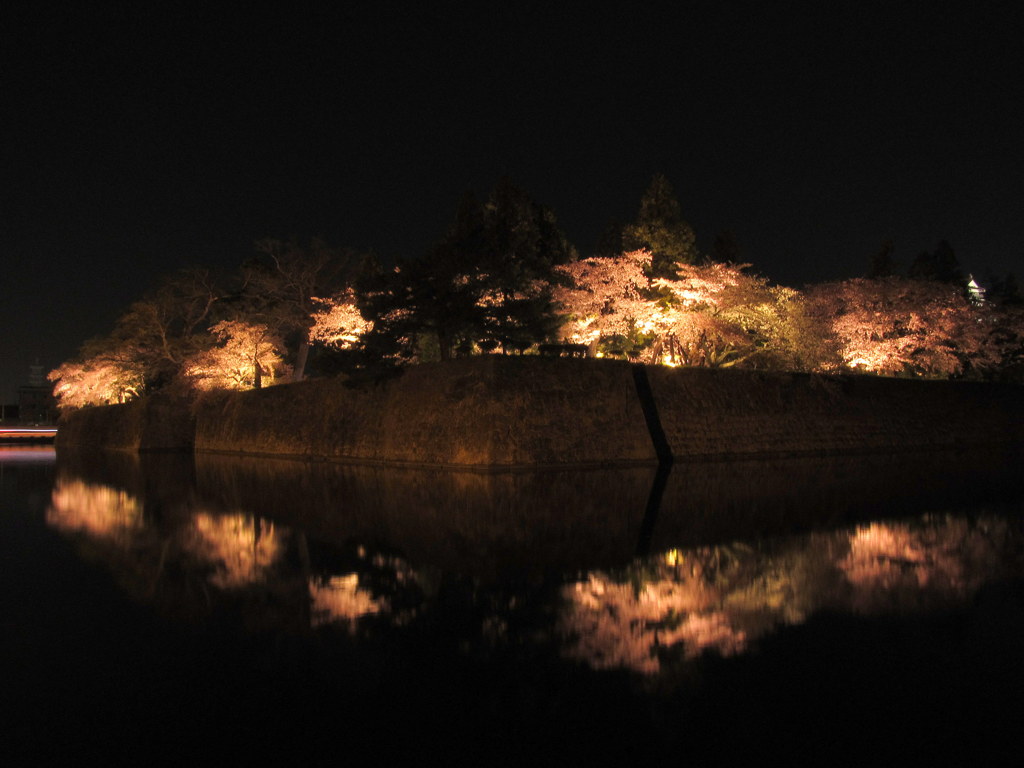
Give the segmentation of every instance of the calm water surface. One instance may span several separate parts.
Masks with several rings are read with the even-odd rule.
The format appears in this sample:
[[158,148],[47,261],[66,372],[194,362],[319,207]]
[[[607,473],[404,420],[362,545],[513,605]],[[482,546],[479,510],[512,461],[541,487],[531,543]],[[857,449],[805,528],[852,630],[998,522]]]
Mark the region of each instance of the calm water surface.
[[930,757],[1014,757],[1021,747],[1024,612],[1024,486],[1019,453],[1008,451],[675,465],[668,475],[647,469],[481,475],[204,456],[75,455],[39,449],[0,449],[0,602],[4,765],[69,764],[96,753],[108,764],[236,764],[259,759],[329,765],[366,760],[425,762],[460,755],[489,764],[631,762],[651,757],[702,764],[780,753],[790,762],[890,764]]

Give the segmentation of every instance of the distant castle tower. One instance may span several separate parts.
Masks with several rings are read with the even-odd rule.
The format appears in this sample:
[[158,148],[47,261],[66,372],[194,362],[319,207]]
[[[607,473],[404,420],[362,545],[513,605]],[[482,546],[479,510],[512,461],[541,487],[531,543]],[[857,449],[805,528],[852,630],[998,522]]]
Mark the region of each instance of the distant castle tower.
[[44,372],[44,367],[37,361],[29,367],[28,384],[18,387],[19,416],[22,424],[50,424],[55,422],[57,414],[55,401],[52,392],[52,387],[48,384]]
[[46,381],[42,365],[37,363],[29,366],[30,371],[28,381],[28,385],[34,387],[42,387],[46,386]]
[[972,275],[969,275],[969,281],[967,285],[968,297],[972,303],[979,306],[985,302],[985,296],[986,290],[977,284]]

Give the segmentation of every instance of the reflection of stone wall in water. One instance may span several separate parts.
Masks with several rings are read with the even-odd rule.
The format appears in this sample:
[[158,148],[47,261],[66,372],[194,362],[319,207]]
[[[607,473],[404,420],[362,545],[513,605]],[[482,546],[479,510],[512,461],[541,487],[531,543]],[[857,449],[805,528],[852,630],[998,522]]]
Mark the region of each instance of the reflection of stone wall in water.
[[194,460],[193,455],[183,452],[153,452],[137,454],[125,451],[102,451],[62,448],[57,454],[57,465],[58,475],[87,479],[91,482],[115,486],[146,500],[147,508],[165,510],[171,506],[187,504],[194,500],[195,479]]
[[199,497],[222,508],[239,508],[301,527],[314,536],[337,542],[352,540],[387,543],[412,561],[487,578],[531,577],[551,568],[577,568],[626,563],[634,556],[654,468],[621,468],[598,471],[482,473],[325,464],[199,454],[196,458]]
[[[630,366],[621,361],[486,356],[411,367],[391,380],[355,386],[340,379],[317,379],[248,392],[218,393],[200,398],[194,406],[157,398],[67,414],[58,437],[58,447],[107,447],[141,451],[194,445],[195,451],[306,457],[386,464],[495,468],[655,464],[657,459]],[[647,367],[653,400],[672,452],[677,459],[724,458],[803,454],[828,454],[1024,443],[1024,398],[1020,387],[962,382],[898,380],[867,376],[833,377],[748,371]]]
[[60,451],[57,474],[121,488],[145,500],[146,516],[171,522],[196,502],[221,511],[241,510],[304,528],[327,541],[355,540],[385,543],[415,561],[491,577],[500,570],[538,573],[551,563],[588,569],[627,561],[642,541],[644,551],[841,526],[858,521],[988,505],[994,507],[1020,497],[1024,484],[1015,450],[973,450],[968,452],[934,451],[919,453],[794,458],[722,462],[677,462],[671,470],[659,509],[643,528],[645,509],[656,471],[653,467],[491,473],[369,466],[209,454],[139,454]]
[[795,457],[746,461],[678,462],[672,467],[653,530],[651,551],[689,544],[721,542],[764,535],[775,535],[813,528],[836,527],[863,520],[921,514],[928,511],[975,507],[986,504],[997,505],[1019,498],[1024,489],[1018,449],[997,447],[958,451],[932,451],[820,457]]
[[[654,472],[650,467],[588,472],[482,473],[402,469],[201,455],[195,473],[181,462],[154,481],[146,470],[146,455],[103,471],[104,483],[77,476],[66,454],[61,459],[46,522],[73,540],[87,558],[102,560],[131,595],[178,616],[198,619],[225,608],[254,628],[275,626],[299,632],[330,623],[356,632],[363,618],[403,627],[423,616],[429,625],[458,605],[485,631],[527,644],[541,637],[529,621],[516,630],[504,617],[514,615],[513,602],[556,619],[566,655],[597,667],[623,667],[646,673],[664,672],[705,652],[728,655],[744,652],[781,624],[801,623],[820,611],[874,615],[954,609],[985,584],[1019,577],[1024,541],[1020,517],[991,515],[975,502],[969,516],[930,514],[915,520],[881,521],[882,505],[870,524],[807,535],[668,549],[686,517],[663,510],[655,524],[655,556],[633,560],[641,509]],[[881,491],[863,483],[891,459],[871,456],[843,461],[807,460],[678,465],[694,503],[705,511],[707,525],[745,507],[759,481],[767,503],[779,496],[785,509],[795,504],[796,490],[783,488],[803,466],[803,478],[824,477],[818,488],[805,488],[815,512],[829,482],[839,482],[835,493],[863,494],[851,505],[871,508]],[[160,499],[160,490],[175,487],[173,499]],[[509,601],[509,585],[523,588]],[[906,462],[895,469],[913,474]]]
[[62,450],[58,457],[58,476],[119,488],[143,500],[146,516],[168,526],[184,523],[195,505],[227,513],[242,511],[303,528],[325,541],[341,543],[351,540],[380,543],[404,553],[417,562],[488,577],[537,574],[550,565],[587,568],[626,563],[635,553],[647,498],[655,471],[652,467],[612,468],[602,470],[493,473],[342,465],[331,463],[217,455],[97,453]]

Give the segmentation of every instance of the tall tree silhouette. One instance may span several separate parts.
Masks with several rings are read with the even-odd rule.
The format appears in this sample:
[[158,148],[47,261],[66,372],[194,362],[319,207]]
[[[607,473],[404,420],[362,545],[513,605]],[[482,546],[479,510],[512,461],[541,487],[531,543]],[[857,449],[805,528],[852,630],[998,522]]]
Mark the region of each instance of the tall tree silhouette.
[[965,280],[958,261],[952,248],[946,240],[942,240],[933,253],[923,252],[917,256],[910,266],[907,276],[917,279],[921,279],[953,284],[964,284]]
[[305,246],[294,240],[286,241],[267,239],[256,242],[258,256],[243,267],[245,284],[242,293],[246,307],[242,314],[251,322],[265,325],[289,347],[294,381],[304,378],[314,312],[320,308],[315,298],[328,296],[350,281],[358,260],[353,253],[333,248],[315,237]]
[[677,265],[700,263],[701,259],[697,250],[693,229],[682,217],[681,207],[667,178],[661,174],[656,174],[642,198],[636,221],[624,229],[624,246],[627,251],[645,249],[652,254],[652,276],[670,278],[675,277]]
[[442,360],[472,349],[475,344],[486,350],[519,351],[555,335],[561,320],[552,299],[552,285],[567,279],[554,268],[575,258],[575,251],[558,228],[553,213],[504,178],[483,203],[468,194],[460,203],[454,221],[438,244],[423,257],[402,262],[392,273],[381,273],[368,287],[364,311],[376,320],[370,341],[384,337],[414,342],[417,333],[435,336]]

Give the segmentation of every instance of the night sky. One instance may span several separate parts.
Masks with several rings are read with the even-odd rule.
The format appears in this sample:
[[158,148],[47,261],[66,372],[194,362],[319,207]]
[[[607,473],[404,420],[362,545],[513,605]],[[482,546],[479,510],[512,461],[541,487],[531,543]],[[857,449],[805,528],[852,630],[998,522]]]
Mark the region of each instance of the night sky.
[[109,331],[117,314],[165,274],[195,263],[231,271],[252,254],[255,239],[322,236],[334,245],[373,250],[384,259],[421,254],[442,234],[465,190],[485,195],[503,174],[554,211],[563,229],[584,256],[610,220],[630,220],[653,173],[668,176],[705,252],[723,228],[732,231],[755,270],[784,285],[859,276],[886,237],[893,240],[899,266],[947,238],[967,273],[1024,275],[1024,72],[1013,64],[1024,37],[1022,14],[1009,3],[891,2],[677,3],[669,14],[624,4],[617,12],[549,3],[451,4],[332,3],[319,15],[283,3],[278,16],[231,15],[212,9],[154,11],[146,3],[100,12],[78,3],[58,11],[38,3],[0,10],[0,238],[4,292],[0,312],[0,393],[10,402],[35,358],[49,370],[72,355],[86,338]]

